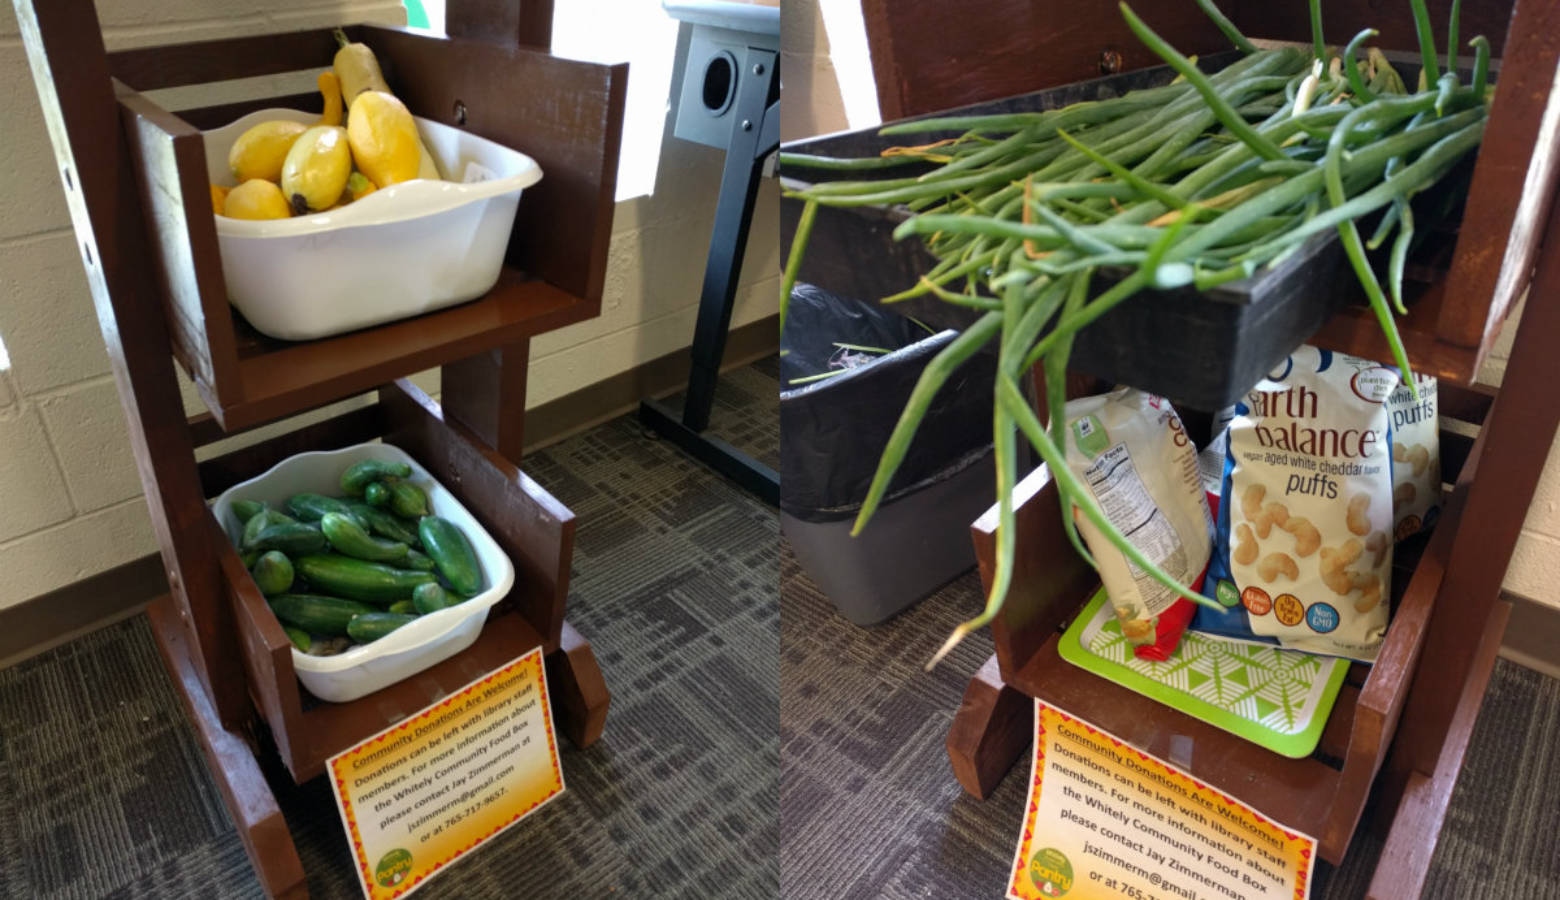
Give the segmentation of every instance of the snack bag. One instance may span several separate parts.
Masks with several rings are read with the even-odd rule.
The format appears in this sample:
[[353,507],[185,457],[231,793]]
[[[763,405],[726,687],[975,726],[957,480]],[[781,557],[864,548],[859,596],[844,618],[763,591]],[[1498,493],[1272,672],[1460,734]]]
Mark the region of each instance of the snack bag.
[[1388,398],[1387,407],[1392,417],[1394,477],[1393,503],[1396,540],[1400,541],[1418,532],[1432,527],[1440,513],[1441,475],[1437,403],[1438,387],[1436,379],[1430,376],[1415,376],[1420,399],[1414,400],[1407,384],[1401,384]]
[[1401,380],[1398,371],[1364,359],[1303,346],[1242,398],[1230,427],[1215,550],[1202,591],[1226,608],[1222,614],[1199,605],[1193,629],[1233,638],[1277,644],[1289,648],[1373,662],[1386,630],[1393,540],[1391,418],[1384,401]]
[[[1112,393],[1069,401],[1064,410],[1070,433],[1067,452],[1068,465],[1089,490],[1110,522],[1162,570],[1196,590],[1211,554],[1211,517],[1199,476],[1196,450],[1168,400],[1130,388],[1119,388]],[[1103,584],[1124,632],[1139,657],[1163,661],[1173,652],[1196,606],[1139,569],[1089,521],[1074,511],[1079,530],[1098,566]]]

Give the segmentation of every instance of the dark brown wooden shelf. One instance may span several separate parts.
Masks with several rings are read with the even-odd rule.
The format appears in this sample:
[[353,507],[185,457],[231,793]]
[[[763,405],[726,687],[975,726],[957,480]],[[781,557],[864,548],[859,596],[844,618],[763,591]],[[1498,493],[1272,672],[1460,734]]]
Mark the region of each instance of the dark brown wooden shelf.
[[292,667],[292,645],[213,514],[206,513],[212,551],[220,565],[255,703],[269,727],[283,761],[299,783],[322,772],[325,760],[536,646],[551,654],[566,642],[562,616],[573,537],[573,515],[505,458],[479,445],[463,427],[445,421],[440,406],[407,381],[384,387],[379,404],[246,447],[200,464],[203,489],[211,495],[267,470],[276,463],[299,452],[348,446],[381,437],[408,452],[467,507],[516,565],[515,588],[492,608],[477,642],[457,656],[373,694],[349,703],[323,703],[307,696]]
[[235,431],[365,391],[407,375],[519,341],[596,316],[600,304],[576,297],[554,286],[505,267],[493,289],[482,298],[447,309],[343,335],[307,342],[281,342],[261,335],[235,316],[240,398],[236,403],[212,406],[212,412],[226,430]]
[[209,192],[202,126],[213,127],[253,109],[273,105],[313,107],[314,101],[294,95],[174,112],[138,92],[327,66],[334,52],[331,31],[322,29],[138,49],[108,55],[116,102],[130,145],[175,357],[192,379],[216,422],[225,430],[238,431],[363,391],[423,369],[465,360],[599,314],[611,227],[627,68],[558,58],[540,49],[366,25],[347,27],[348,35],[374,49],[398,95],[415,114],[521,150],[539,162],[544,179],[523,192],[500,280],[485,297],[456,307],[317,341],[283,342],[260,335],[228,304]]
[[[484,297],[445,310],[322,340],[292,343],[263,338],[228,303],[200,127],[217,127],[260,107],[320,108],[318,95],[259,98],[174,113],[138,92],[327,68],[338,48],[331,28],[107,52],[93,0],[17,0],[17,20],[47,128],[168,577],[169,594],[148,608],[153,632],[240,838],[268,897],[302,900],[309,890],[291,835],[257,759],[267,729],[282,764],[301,781],[321,773],[325,760],[535,647],[543,650],[557,732],[583,748],[601,737],[611,696],[588,641],[563,619],[573,551],[574,515],[520,470],[530,337],[598,314],[611,234],[627,67],[567,59],[549,52],[552,0],[492,4],[484,0],[450,0],[449,36],[376,26],[345,26],[348,37],[372,48],[393,91],[415,115],[521,150],[538,162],[545,177],[521,196],[500,279]],[[399,445],[459,499],[514,563],[515,585],[490,611],[476,642],[461,653],[354,703],[334,704],[308,698],[293,670],[293,648],[210,509],[207,499],[297,453],[379,440]],[[379,401],[198,463],[196,449],[276,419],[375,388]],[[400,376],[438,364],[450,413]],[[211,412],[187,419],[178,395],[175,362],[188,372]]]
[[[1457,529],[1471,475],[1472,440],[1443,427],[1442,481],[1453,485],[1434,533],[1398,543],[1393,559],[1392,618],[1375,665],[1352,664],[1314,753],[1304,759],[1287,758],[1064,661],[1057,652],[1061,630],[1099,586],[1097,575],[1072,549],[1061,530],[1056,489],[1043,467],[1021,480],[1014,495],[1018,552],[1008,601],[993,624],[998,682],[1022,694],[1046,700],[1107,730],[1136,747],[1179,766],[1282,823],[1317,837],[1321,857],[1335,863],[1341,860],[1359,822],[1368,793],[1384,761],[1411,684],[1451,540]],[[950,741],[957,771],[967,772],[983,790],[993,775],[984,768],[1002,755],[973,752],[967,736],[983,734],[978,723],[954,728],[960,742]],[[1461,418],[1479,425],[1488,410],[1488,394],[1442,385],[1442,423]],[[995,548],[996,512],[992,508],[971,527],[983,578],[989,583]]]
[[[1070,664],[1058,654],[1058,636],[1053,636],[1007,684],[1080,717],[1140,749],[1172,764],[1290,827],[1315,836],[1322,833],[1342,776],[1339,769],[1317,758],[1289,759]],[[1341,693],[1332,716],[1353,719],[1352,697]]]

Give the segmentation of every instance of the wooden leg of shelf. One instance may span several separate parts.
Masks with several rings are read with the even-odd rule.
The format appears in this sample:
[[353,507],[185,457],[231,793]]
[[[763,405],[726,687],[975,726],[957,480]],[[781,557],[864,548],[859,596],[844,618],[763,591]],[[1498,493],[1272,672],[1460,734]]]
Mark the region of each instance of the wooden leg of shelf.
[[192,662],[176,602],[166,595],[148,606],[148,615],[163,659],[206,755],[208,767],[219,788],[263,889],[269,897],[285,900],[306,900],[308,892],[303,869],[289,830],[247,741],[221,724]]
[[553,695],[554,712],[558,726],[575,746],[582,749],[591,745],[601,736],[610,702],[610,694],[589,643],[566,620],[562,625],[562,633],[559,648],[547,658],[548,685]]
[[441,370],[441,399],[446,416],[465,425],[492,449],[518,465],[522,457],[529,350],[529,339],[518,342],[464,359],[445,364]]
[[949,732],[947,747],[955,777],[968,793],[980,799],[988,797],[1032,740],[1033,722],[1033,700],[1001,681],[997,657],[993,654],[971,680]]
[[[1465,680],[1459,685],[1447,685],[1445,689],[1457,696],[1457,706],[1433,774],[1411,771],[1395,804],[1395,810],[1368,894],[1370,900],[1388,900],[1395,897],[1416,897],[1420,896],[1469,744],[1486,689],[1491,678],[1510,613],[1510,602],[1497,600],[1475,649],[1475,657]],[[1410,754],[1417,748],[1399,746],[1394,748],[1394,754]]]

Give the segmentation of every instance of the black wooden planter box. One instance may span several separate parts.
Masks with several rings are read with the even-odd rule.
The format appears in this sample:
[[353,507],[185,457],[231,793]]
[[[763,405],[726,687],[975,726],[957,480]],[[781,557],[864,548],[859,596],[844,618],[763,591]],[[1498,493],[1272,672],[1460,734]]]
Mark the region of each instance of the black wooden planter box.
[[[1317,235],[1277,267],[1202,293],[1193,288],[1141,292],[1079,333],[1069,363],[1074,370],[1157,393],[1188,409],[1212,411],[1229,405],[1344,307],[1364,297],[1335,232]],[[910,214],[902,207],[820,208],[799,278],[838,294],[874,301],[909,288],[937,262],[919,239],[893,240],[892,230]],[[1173,73],[1168,67],[1156,67],[937,113],[937,117],[1054,109],[1082,101],[1105,99],[1170,82]],[[896,143],[928,143],[956,132],[881,138],[876,127],[785,144],[784,151],[838,157],[873,155]],[[926,296],[897,304],[902,311],[937,328],[963,328],[976,313]],[[841,177],[818,169],[782,166],[781,174],[789,187]],[[782,202],[783,243],[789,247],[803,203],[788,198]],[[1204,59],[1203,68],[1215,71],[1238,57],[1233,52]],[[1434,238],[1413,257],[1417,262],[1448,244]],[[1390,56],[1405,79],[1417,77],[1417,67]],[[1120,279],[1125,271],[1102,270],[1096,282],[1104,285]],[[880,177],[903,177],[915,170],[897,166]],[[1410,264],[1410,280],[1421,267]]]

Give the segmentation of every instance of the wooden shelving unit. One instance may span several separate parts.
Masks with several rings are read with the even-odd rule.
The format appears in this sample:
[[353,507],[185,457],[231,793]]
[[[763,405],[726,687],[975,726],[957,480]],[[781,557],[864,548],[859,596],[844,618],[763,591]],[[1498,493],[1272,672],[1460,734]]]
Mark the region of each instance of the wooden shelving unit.
[[[149,609],[155,635],[261,883],[272,897],[304,897],[307,891],[299,858],[256,755],[270,745],[299,783],[322,773],[325,760],[536,646],[543,647],[558,726],[576,745],[587,746],[602,733],[610,697],[589,644],[564,618],[574,537],[574,515],[519,470],[529,338],[599,314],[610,234],[627,70],[550,55],[551,0],[450,0],[450,38],[375,26],[350,26],[348,35],[373,47],[393,88],[413,112],[521,149],[541,163],[545,179],[524,193],[502,274],[487,296],[442,311],[318,341],[281,342],[257,334],[227,303],[199,131],[268,105],[318,109],[318,95],[272,98],[174,113],[140,91],[327,67],[336,47],[328,29],[106,53],[92,0],[17,0],[20,28],[53,144],[172,590]],[[405,449],[475,515],[516,564],[515,587],[493,608],[476,644],[440,664],[352,703],[330,704],[310,697],[294,676],[291,645],[208,507],[206,499],[298,452],[342,447],[379,438]],[[377,403],[198,463],[196,448],[286,416],[374,390]],[[175,359],[193,380],[210,412],[186,420],[175,379]],[[404,378],[431,366],[442,366],[443,409]]]
[[[996,652],[972,679],[947,737],[954,776],[975,796],[986,796],[1031,743],[1033,698],[1044,699],[1184,768],[1277,820],[1314,835],[1324,860],[1340,862],[1362,824],[1386,836],[1370,897],[1418,897],[1510,610],[1497,594],[1560,416],[1560,404],[1551,399],[1560,359],[1545,343],[1560,327],[1560,151],[1553,124],[1560,115],[1560,2],[1463,2],[1463,35],[1486,34],[1500,60],[1496,91],[1460,227],[1412,272],[1418,295],[1401,327],[1414,369],[1439,376],[1445,505],[1433,535],[1399,547],[1395,562],[1393,620],[1376,664],[1353,665],[1315,753],[1304,759],[1284,758],[1066,663],[1057,653],[1060,632],[1098,587],[1097,574],[1076,555],[1061,529],[1056,490],[1042,466],[1015,489],[1017,564],[1005,607],[992,626]],[[939,11],[885,0],[863,0],[865,19],[885,120],[927,115],[1047,88],[1157,64],[1127,31],[1112,1],[1082,0],[1069,10],[1069,29],[1048,31],[1025,0],[984,0]],[[904,288],[923,270],[915,243],[887,240],[900,210],[824,210],[815,224],[809,258],[822,257],[809,280],[838,293],[870,299]],[[1363,26],[1380,27],[1382,46],[1407,51],[1418,46],[1407,5],[1329,5],[1325,12],[1328,42],[1341,45]],[[1207,59],[1229,45],[1192,4],[1133,4],[1176,47]],[[1370,311],[1352,306],[1319,317],[1309,341],[1373,359],[1391,358]],[[1246,35],[1277,39],[1308,38],[1307,6],[1289,3],[1221,4]],[[1510,309],[1525,292],[1529,300],[1500,393],[1472,384]],[[995,552],[995,509],[971,526],[982,575],[988,586]],[[954,328],[961,312],[918,307],[909,314]],[[830,152],[869,135],[820,138],[810,152]],[[1017,23],[1000,32],[969,27],[973,20]],[[1449,3],[1431,3],[1435,23],[1447,22]],[[1361,821],[1373,794],[1380,812],[1374,822]],[[1173,385],[1136,385],[1173,394]],[[832,239],[847,244],[818,253]]]

